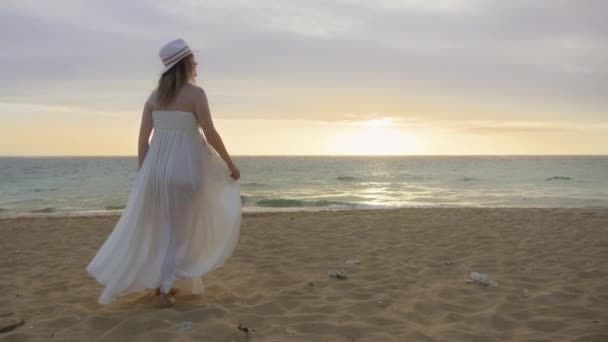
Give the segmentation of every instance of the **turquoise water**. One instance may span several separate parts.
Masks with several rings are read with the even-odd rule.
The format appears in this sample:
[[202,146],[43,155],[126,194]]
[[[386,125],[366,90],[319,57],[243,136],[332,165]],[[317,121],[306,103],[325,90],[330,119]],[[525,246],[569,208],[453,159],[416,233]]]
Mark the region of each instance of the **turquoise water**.
[[[608,156],[444,157],[234,157],[235,161],[241,170],[241,191],[244,211],[270,211],[415,207],[608,207]],[[137,175],[135,157],[82,157],[22,158],[0,157],[0,215],[23,215],[39,213],[119,212],[124,206],[131,187]]]

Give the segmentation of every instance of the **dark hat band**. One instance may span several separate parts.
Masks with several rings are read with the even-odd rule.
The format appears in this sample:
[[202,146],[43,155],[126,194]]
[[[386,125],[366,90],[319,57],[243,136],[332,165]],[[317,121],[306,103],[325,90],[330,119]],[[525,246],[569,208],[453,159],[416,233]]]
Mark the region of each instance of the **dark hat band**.
[[180,59],[185,56],[191,52],[188,46],[187,46],[170,56],[164,59],[163,60],[164,65],[166,66]]

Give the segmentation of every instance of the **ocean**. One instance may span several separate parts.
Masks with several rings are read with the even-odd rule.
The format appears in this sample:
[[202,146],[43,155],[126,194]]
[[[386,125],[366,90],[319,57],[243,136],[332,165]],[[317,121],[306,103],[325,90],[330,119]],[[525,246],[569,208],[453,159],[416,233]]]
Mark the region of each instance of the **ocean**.
[[[387,157],[365,156],[360,157],[340,156],[242,156],[233,158],[241,171],[241,197],[244,211],[345,210],[414,207],[608,207],[608,156],[395,156]],[[0,157],[0,216],[59,215],[120,212],[123,208],[132,185],[137,176],[137,161],[135,157]]]

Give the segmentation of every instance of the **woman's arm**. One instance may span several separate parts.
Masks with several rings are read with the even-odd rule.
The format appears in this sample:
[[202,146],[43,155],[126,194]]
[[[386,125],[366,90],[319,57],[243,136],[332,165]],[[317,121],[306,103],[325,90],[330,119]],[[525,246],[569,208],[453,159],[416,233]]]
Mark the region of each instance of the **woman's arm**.
[[208,102],[205,92],[202,88],[197,87],[197,91],[195,103],[195,112],[207,140],[224,160],[231,172],[232,177],[236,180],[240,177],[240,172],[232,160],[219,134],[215,128],[212,120]]
[[138,142],[138,170],[140,169],[147,153],[149,146],[149,138],[153,127],[152,112],[147,100],[143,110],[140,128]]

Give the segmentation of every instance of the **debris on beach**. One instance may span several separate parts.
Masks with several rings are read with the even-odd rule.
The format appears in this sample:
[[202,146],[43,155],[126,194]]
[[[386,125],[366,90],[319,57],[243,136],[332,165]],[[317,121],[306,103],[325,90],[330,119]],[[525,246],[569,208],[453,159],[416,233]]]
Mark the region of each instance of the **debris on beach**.
[[479,284],[485,286],[496,286],[499,284],[495,281],[490,279],[488,275],[484,273],[474,272],[473,271],[465,281],[468,284]]
[[308,286],[313,287],[315,286],[315,283],[311,281],[310,280],[307,284]]
[[291,328],[287,327],[289,328],[285,328],[285,332],[289,335],[294,335],[298,333],[295,329]]
[[345,264],[348,265],[360,264],[360,260],[358,259],[350,259],[346,261]]
[[452,261],[448,261],[443,264],[447,265],[452,265],[455,263]]
[[342,279],[347,279],[348,277],[345,271],[344,270],[341,270],[337,271],[332,271],[328,272],[328,276],[333,278]]
[[239,326],[237,328],[241,331],[247,334],[254,332],[255,332],[255,329],[252,329],[248,327],[243,325],[244,324],[239,324]]
[[188,321],[184,321],[177,324],[178,331],[183,332],[183,331],[187,331],[192,329],[192,322]]

